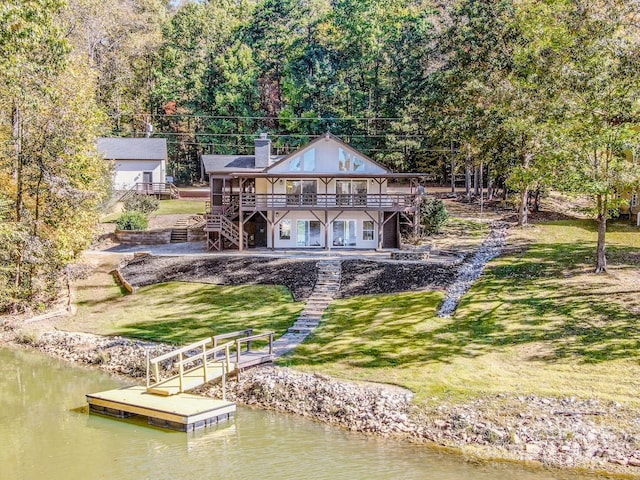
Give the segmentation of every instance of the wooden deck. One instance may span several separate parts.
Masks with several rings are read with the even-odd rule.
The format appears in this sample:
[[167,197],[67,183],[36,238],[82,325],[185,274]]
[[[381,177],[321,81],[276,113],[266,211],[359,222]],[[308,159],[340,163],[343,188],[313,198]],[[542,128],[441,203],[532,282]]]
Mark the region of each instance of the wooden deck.
[[188,432],[224,421],[232,417],[237,409],[233,402],[182,393],[170,397],[155,395],[147,392],[146,387],[135,386],[85,395],[92,413],[97,413],[122,418],[138,415],[147,417],[149,424],[170,429]]
[[[107,391],[86,395],[90,408],[90,412],[124,418],[134,415],[141,415],[147,417],[149,424],[166,428],[184,431],[190,431],[208,426],[230,418],[235,411],[235,403],[226,401],[225,392],[226,375],[253,366],[273,361],[273,332],[256,335],[252,334],[251,329],[215,336],[193,343],[152,359],[147,358],[147,387],[132,387]],[[222,381],[222,400],[218,400],[184,393],[186,391],[216,380]],[[252,341],[266,338],[270,341],[268,350],[251,350]],[[163,366],[171,365],[170,371],[177,367],[178,373],[169,373],[168,378],[162,378]],[[235,342],[219,344],[219,340],[227,340],[235,337]],[[232,356],[231,348],[236,348]]]

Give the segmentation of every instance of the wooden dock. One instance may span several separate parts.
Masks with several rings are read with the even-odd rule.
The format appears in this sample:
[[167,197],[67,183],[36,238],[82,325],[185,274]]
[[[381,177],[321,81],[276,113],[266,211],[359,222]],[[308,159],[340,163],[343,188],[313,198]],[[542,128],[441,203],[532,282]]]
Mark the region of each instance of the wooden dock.
[[[231,373],[238,373],[245,368],[273,361],[273,332],[257,335],[252,335],[252,330],[249,329],[208,338],[177,349],[169,353],[153,358],[147,358],[147,387],[132,387],[107,391],[86,395],[91,412],[122,418],[138,415],[147,417],[149,424],[182,431],[190,431],[208,426],[230,418],[235,411],[235,403],[226,401],[225,392],[226,376]],[[219,400],[183,393],[213,380],[220,380],[222,384],[223,399]],[[251,342],[268,337],[269,343],[268,350],[251,350]],[[231,338],[236,339],[220,345],[219,341]],[[163,379],[163,373],[167,367],[169,373]]]
[[126,418],[136,415],[147,417],[150,425],[187,432],[226,421],[234,415],[236,410],[236,405],[232,402],[182,393],[170,397],[155,395],[147,392],[146,387],[139,386],[112,390],[86,395],[91,413],[96,413],[121,418]]

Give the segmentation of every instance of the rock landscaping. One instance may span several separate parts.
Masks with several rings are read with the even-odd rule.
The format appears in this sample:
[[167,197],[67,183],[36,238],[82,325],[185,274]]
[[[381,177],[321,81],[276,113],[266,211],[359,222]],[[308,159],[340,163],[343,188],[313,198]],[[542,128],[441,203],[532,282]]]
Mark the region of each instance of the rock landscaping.
[[499,255],[504,247],[507,235],[507,225],[503,222],[492,222],[490,226],[491,231],[476,253],[468,260],[461,265],[457,276],[447,289],[445,298],[441,307],[438,312],[438,316],[443,317],[450,317],[454,312],[461,298],[471,287],[475,281],[479,278],[488,262]]
[[[462,404],[439,403],[421,408],[414,406],[411,392],[395,387],[339,381],[323,375],[297,372],[287,368],[265,366],[247,370],[229,380],[226,385],[227,398],[242,404],[299,415],[354,431],[373,434],[398,436],[409,440],[456,448],[475,458],[534,461],[548,467],[565,468],[569,467],[629,474],[640,474],[640,427],[630,432],[628,425],[640,425],[640,415],[617,403],[551,397],[492,395]],[[154,356],[172,350],[171,346],[116,337],[106,338],[88,334],[48,331],[36,336],[21,333],[4,324],[4,340],[28,345],[49,355],[75,363],[89,365],[140,381],[146,374],[144,363],[147,350]],[[219,398],[222,393],[220,384],[207,384],[193,393]]]

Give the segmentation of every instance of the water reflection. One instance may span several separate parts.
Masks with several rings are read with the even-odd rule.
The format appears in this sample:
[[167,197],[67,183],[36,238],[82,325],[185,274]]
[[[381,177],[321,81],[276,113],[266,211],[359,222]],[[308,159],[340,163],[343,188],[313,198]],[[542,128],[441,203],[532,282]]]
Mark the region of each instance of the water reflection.
[[383,480],[387,479],[480,480],[541,480],[579,478],[552,472],[535,472],[508,466],[476,466],[463,462],[460,457],[442,454],[424,447],[377,437],[368,437],[291,416],[243,408],[239,409],[233,421],[188,434],[149,427],[144,419],[116,420],[86,413],[84,394],[122,386],[122,382],[99,372],[70,366],[30,352],[0,349],[0,479],[172,479],[192,478],[217,479],[259,478],[263,480],[312,479]]

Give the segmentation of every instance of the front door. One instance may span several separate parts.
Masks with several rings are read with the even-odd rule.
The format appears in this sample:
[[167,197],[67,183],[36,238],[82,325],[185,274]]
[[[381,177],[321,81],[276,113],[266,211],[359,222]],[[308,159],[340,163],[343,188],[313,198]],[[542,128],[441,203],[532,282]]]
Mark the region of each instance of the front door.
[[256,215],[255,224],[254,242],[254,246],[258,248],[267,248],[267,224],[265,219],[260,215]]
[[152,186],[153,178],[153,172],[143,172],[143,188],[146,193],[152,193],[153,189],[153,184]]

